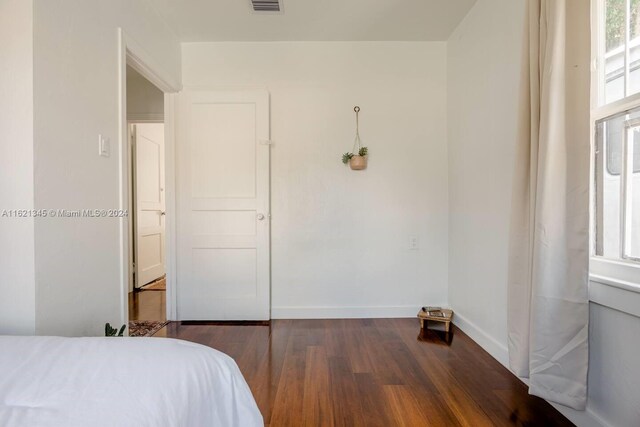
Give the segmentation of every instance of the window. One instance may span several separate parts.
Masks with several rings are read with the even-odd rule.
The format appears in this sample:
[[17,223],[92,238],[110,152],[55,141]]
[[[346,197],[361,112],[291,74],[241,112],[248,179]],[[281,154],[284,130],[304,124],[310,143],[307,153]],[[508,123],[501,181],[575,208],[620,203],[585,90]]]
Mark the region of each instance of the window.
[[604,95],[601,100],[601,105],[622,99],[633,94],[640,92],[640,0],[605,0],[604,5],[604,33],[601,42],[602,57],[604,66],[601,84]]
[[592,113],[594,134],[593,165],[592,256],[591,273],[640,286],[640,0],[594,0],[596,21],[593,33],[594,53],[597,59],[594,74],[594,95]]
[[640,261],[640,107],[633,110],[600,120],[596,123],[594,188],[596,206],[595,255],[607,258]]

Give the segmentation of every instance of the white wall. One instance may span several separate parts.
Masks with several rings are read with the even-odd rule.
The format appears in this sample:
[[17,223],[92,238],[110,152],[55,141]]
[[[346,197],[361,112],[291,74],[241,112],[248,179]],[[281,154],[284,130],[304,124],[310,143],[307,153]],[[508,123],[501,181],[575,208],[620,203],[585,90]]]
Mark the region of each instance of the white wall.
[[131,67],[127,66],[127,119],[131,121],[142,120],[163,120],[164,116],[164,93],[139,73]]
[[[138,43],[163,71],[180,81],[180,46],[175,36],[163,23],[146,0],[36,0],[34,34],[35,162],[35,208],[85,209],[115,209],[119,207],[119,172],[118,49],[117,27],[122,27],[129,36]],[[37,334],[86,335],[101,335],[105,322],[118,323],[121,317],[119,222],[116,218],[96,219],[48,219],[37,219],[35,226],[36,242]],[[111,143],[111,158],[99,157],[97,147],[98,133],[108,137]]]
[[[183,84],[190,87],[247,88],[265,88],[271,93],[272,157],[272,314],[273,318],[292,317],[414,316],[421,305],[446,303],[447,264],[446,81],[446,43],[348,42],[210,43],[183,44]],[[361,134],[364,144],[370,148],[369,169],[361,172],[351,171],[341,163],[341,154],[351,150],[355,131],[354,105],[361,106]],[[409,238],[412,234],[420,238],[420,250],[409,251]]]
[[[526,2],[522,0],[479,0],[451,37],[448,44],[448,102],[450,217],[449,234],[449,298],[457,318],[456,323],[501,362],[507,363],[507,296],[508,246],[514,158],[516,149],[522,55],[527,52],[524,35]],[[580,426],[595,425],[626,426],[637,425],[640,414],[637,386],[640,382],[640,367],[637,356],[640,349],[637,338],[640,334],[640,318],[592,303],[590,307],[590,343],[589,396],[587,411],[583,413],[562,408],[562,412]]]
[[518,127],[519,96],[522,79],[521,67],[524,44],[525,0],[479,0],[449,39],[448,52],[449,207],[450,211],[449,234],[449,300],[460,322],[464,321],[475,327],[494,348],[493,354],[506,351],[507,326],[507,300],[506,296],[509,234],[513,169]]
[[33,177],[33,35],[33,4],[31,0],[0,0],[0,296],[0,334],[33,334],[35,330],[34,228],[34,218],[17,218],[2,215],[4,210],[33,209],[34,204]]
[[637,425],[640,419],[640,413],[638,385],[640,381],[640,365],[637,358],[640,353],[640,318],[594,303],[590,303],[590,341],[589,394],[588,409],[611,426],[628,426]]

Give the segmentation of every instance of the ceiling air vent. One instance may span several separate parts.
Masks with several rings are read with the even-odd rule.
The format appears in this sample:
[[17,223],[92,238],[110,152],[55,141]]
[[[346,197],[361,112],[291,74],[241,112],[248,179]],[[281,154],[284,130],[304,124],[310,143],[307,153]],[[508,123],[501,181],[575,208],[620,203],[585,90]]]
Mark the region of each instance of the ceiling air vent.
[[280,0],[250,0],[252,7],[255,12],[274,12],[278,13],[282,11],[281,7]]

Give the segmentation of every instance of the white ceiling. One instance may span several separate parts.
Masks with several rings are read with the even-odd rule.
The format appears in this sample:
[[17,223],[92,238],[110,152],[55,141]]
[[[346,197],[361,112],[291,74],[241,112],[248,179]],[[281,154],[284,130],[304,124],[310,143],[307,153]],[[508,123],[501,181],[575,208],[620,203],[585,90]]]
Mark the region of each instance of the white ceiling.
[[251,9],[250,0],[149,0],[183,42],[212,41],[440,41],[445,41],[477,0],[282,0],[284,14],[257,14]]

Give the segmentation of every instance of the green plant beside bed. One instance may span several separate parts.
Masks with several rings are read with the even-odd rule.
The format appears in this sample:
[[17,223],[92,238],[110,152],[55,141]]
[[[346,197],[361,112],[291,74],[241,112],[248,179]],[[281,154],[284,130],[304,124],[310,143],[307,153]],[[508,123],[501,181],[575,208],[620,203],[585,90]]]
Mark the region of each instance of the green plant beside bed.
[[122,326],[119,331],[111,326],[110,323],[106,323],[105,326],[105,336],[108,337],[112,336],[123,337],[123,334],[126,327],[126,325],[122,325]]

